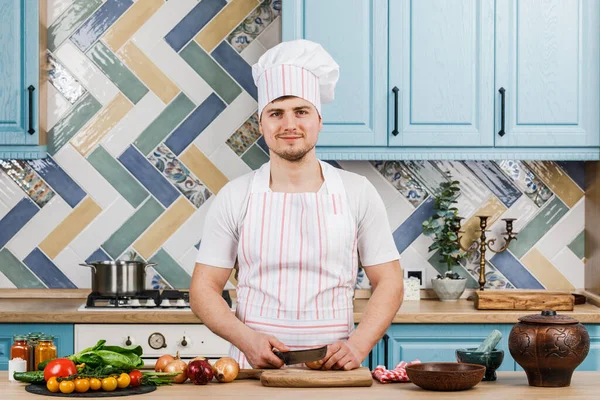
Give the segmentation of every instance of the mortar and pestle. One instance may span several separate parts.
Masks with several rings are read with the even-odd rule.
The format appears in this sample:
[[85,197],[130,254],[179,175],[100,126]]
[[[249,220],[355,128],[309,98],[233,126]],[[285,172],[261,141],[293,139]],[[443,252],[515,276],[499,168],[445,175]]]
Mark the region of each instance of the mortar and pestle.
[[503,361],[504,355],[504,350],[494,348],[498,344],[502,337],[501,331],[493,330],[490,334],[477,348],[457,349],[456,352],[456,358],[459,363],[468,363],[482,365],[486,367],[486,371],[484,376],[483,381],[496,381],[497,377],[496,372],[497,368],[499,368]]

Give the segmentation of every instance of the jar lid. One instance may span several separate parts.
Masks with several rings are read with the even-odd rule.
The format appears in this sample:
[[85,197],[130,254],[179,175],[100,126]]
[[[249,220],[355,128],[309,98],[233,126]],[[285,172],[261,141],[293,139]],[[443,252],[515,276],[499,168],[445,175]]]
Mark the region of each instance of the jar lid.
[[42,334],[43,336],[43,332],[30,332],[28,335],[29,338],[39,338]]
[[42,341],[50,341],[54,339],[54,336],[52,335],[43,335],[39,337],[39,340]]
[[519,321],[526,323],[535,324],[555,324],[560,325],[575,324],[579,322],[578,320],[569,316],[565,315],[561,315],[557,314],[555,310],[544,310],[539,314],[535,314],[526,316],[519,318]]
[[14,341],[24,341],[28,339],[27,335],[14,335],[13,338]]

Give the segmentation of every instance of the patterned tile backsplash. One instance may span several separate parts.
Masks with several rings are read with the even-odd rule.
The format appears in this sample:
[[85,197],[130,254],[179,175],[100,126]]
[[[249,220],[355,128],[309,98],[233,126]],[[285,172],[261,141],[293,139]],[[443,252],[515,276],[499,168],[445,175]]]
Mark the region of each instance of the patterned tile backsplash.
[[[213,199],[226,182],[259,167],[269,156],[258,129],[256,95],[250,67],[263,53],[281,40],[281,0],[52,0],[48,12],[47,74],[51,85],[48,101],[49,158],[37,161],[0,160],[0,288],[90,288],[89,270],[78,265],[86,261],[128,258],[135,252],[141,259],[159,263],[147,276],[148,287],[188,288],[206,213]],[[524,288],[569,289],[584,287],[584,163],[574,162],[527,162],[502,160],[477,162],[429,161],[332,161],[332,165],[367,176],[377,188],[387,208],[392,232],[406,270],[422,270],[426,283],[444,269],[435,254],[427,250],[432,240],[422,235],[421,223],[432,214],[435,193],[447,170],[462,184],[458,207],[464,219],[465,241],[475,238],[479,215],[490,215],[490,237],[501,237],[504,229],[502,218],[514,217],[518,240],[505,252],[489,257],[487,267],[487,286],[501,289]],[[475,288],[479,271],[478,254],[471,254],[458,271]],[[370,285],[361,271],[357,287]]]

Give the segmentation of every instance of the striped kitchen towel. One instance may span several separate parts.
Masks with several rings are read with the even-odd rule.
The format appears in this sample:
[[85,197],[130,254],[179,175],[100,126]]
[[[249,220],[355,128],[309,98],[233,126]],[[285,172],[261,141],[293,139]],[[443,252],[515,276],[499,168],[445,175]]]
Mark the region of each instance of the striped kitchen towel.
[[377,366],[372,372],[372,376],[377,380],[382,383],[397,382],[408,382],[409,380],[406,371],[406,367],[410,365],[417,364],[421,363],[421,360],[416,359],[409,363],[402,361],[396,365],[394,369],[390,370],[386,369],[386,367],[382,365]]

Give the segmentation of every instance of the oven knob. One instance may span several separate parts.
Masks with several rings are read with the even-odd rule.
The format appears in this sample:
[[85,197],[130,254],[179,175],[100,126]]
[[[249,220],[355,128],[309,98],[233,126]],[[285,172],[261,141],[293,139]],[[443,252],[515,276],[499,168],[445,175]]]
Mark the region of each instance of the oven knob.
[[131,299],[128,304],[128,305],[133,307],[137,307],[141,306],[139,299]]
[[132,344],[132,340],[131,342],[130,336],[128,336],[126,342],[125,340],[125,345],[127,346],[131,346]]
[[178,299],[176,303],[176,306],[179,307],[186,307],[186,304],[184,299]]
[[156,332],[154,333],[153,333],[149,336],[148,343],[151,348],[156,350],[167,347],[165,336],[160,333]]
[[165,299],[162,300],[160,306],[163,307],[168,307],[172,304],[170,304],[170,300],[165,298]]
[[185,336],[183,336],[183,338],[180,344],[181,344],[182,347],[184,347],[188,345],[188,343]]

